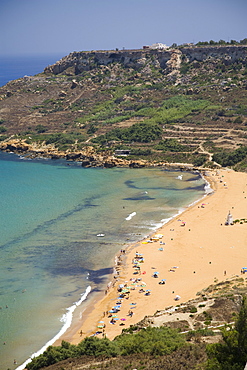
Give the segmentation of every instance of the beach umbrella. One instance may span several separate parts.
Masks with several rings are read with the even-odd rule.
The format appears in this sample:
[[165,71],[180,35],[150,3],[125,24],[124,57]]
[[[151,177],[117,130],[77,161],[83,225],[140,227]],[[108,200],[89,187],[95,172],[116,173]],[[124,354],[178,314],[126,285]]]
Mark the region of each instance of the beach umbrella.
[[104,321],[99,321],[99,323],[104,323]]
[[154,272],[154,274],[159,274],[159,272]]
[[166,279],[161,279],[161,281],[166,281]]
[[152,290],[146,290],[146,292],[150,292]]

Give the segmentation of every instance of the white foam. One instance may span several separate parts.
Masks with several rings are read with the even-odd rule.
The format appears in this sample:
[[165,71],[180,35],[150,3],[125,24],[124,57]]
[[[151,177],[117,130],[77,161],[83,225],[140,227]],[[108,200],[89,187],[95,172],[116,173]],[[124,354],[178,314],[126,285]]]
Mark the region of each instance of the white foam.
[[91,290],[91,286],[88,286],[85,292],[78,301],[74,303],[71,307],[67,308],[67,313],[63,315],[60,321],[64,323],[64,324],[60,331],[38,351],[31,355],[32,356],[21,365],[16,368],[15,370],[23,370],[27,367],[25,366],[32,361],[32,359],[40,355],[50,346],[62,336],[67,330],[71,325],[73,316],[73,313],[78,306],[86,299]]
[[129,216],[124,219],[128,221],[131,220],[136,214],[136,212],[132,212]]

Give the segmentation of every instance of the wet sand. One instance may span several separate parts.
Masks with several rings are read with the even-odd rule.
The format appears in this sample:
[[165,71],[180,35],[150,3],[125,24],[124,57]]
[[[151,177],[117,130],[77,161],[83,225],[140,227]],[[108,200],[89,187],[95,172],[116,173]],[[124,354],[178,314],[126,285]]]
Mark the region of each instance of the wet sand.
[[[62,339],[75,344],[79,343],[84,337],[96,334],[100,339],[104,336],[111,339],[120,334],[122,330],[140,321],[147,315],[152,315],[158,310],[162,310],[169,306],[184,302],[196,297],[196,293],[216,282],[222,281],[233,276],[241,274],[241,268],[247,266],[247,223],[226,226],[225,221],[230,210],[234,220],[247,218],[247,173],[239,173],[229,170],[221,170],[216,172],[209,172],[205,177],[214,191],[173,219],[155,233],[164,235],[155,241],[149,242],[150,238],[139,242],[129,248],[118,256],[116,268],[117,272],[111,286],[93,298],[86,309],[82,308],[78,310],[71,327],[56,344],[60,344]],[[118,292],[119,285],[123,286],[122,292]],[[158,284],[164,279],[165,284]],[[156,271],[158,277],[153,277]]]

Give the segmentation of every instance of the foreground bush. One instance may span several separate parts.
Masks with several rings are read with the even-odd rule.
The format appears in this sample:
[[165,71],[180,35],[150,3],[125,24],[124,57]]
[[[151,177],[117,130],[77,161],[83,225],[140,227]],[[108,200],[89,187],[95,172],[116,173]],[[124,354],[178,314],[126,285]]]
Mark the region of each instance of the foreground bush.
[[48,366],[69,358],[77,358],[84,355],[97,357],[100,356],[106,358],[115,357],[119,355],[128,355],[140,353],[145,353],[153,355],[166,355],[180,348],[186,344],[185,340],[176,330],[164,327],[162,328],[149,328],[140,330],[137,334],[123,334],[118,336],[113,342],[106,338],[100,339],[96,337],[91,337],[85,338],[82,342],[77,345],[73,345],[63,340],[61,346],[55,347],[49,346],[43,354],[34,359],[25,367],[29,370],[37,370]]

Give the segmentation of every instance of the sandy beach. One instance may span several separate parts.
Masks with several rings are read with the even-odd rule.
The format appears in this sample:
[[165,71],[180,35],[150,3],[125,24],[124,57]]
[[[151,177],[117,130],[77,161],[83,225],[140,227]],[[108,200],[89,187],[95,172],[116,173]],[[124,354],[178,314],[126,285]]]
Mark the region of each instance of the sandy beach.
[[162,310],[169,306],[176,305],[196,297],[196,293],[212,284],[241,274],[241,268],[247,266],[247,223],[238,223],[228,226],[224,225],[230,210],[233,220],[240,219],[247,219],[247,173],[238,173],[230,170],[210,171],[205,177],[214,191],[173,219],[155,233],[161,236],[151,242],[149,238],[130,247],[116,258],[116,273],[110,287],[96,298],[86,310],[81,308],[74,319],[72,326],[55,345],[59,345],[62,339],[77,344],[85,337],[95,334],[100,338],[104,335],[110,339],[120,334],[123,329],[140,321],[147,315],[152,315],[158,310]]

